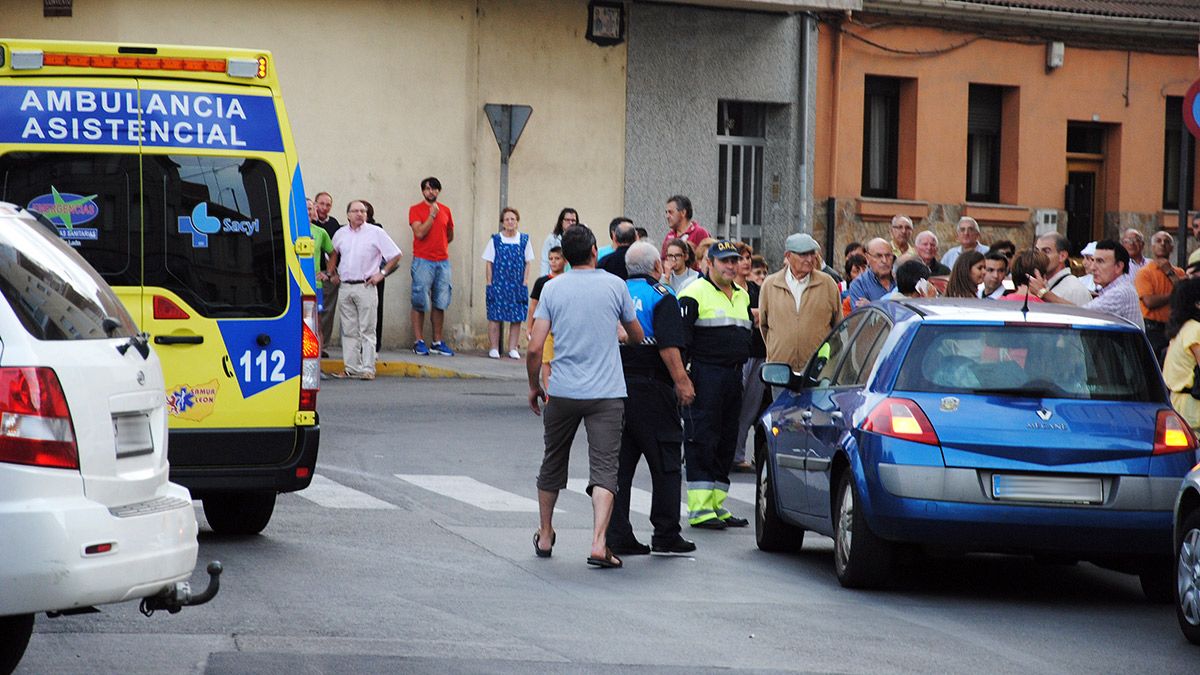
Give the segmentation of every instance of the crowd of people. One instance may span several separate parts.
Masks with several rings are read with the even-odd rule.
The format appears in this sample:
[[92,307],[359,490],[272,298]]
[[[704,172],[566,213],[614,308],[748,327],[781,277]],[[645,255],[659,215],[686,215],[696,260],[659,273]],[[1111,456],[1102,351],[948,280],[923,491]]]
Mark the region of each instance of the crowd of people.
[[[375,219],[374,208],[367,200],[358,199],[348,202],[344,226],[332,215],[333,199],[329,193],[321,192],[307,202],[317,268],[316,287],[323,358],[329,355],[323,348],[330,343],[336,321],[340,324],[344,369],[333,377],[369,380],[375,379],[376,356],[382,342],[383,302],[385,279],[398,268],[403,251]],[[451,300],[451,273],[448,248],[454,236],[454,222],[450,208],[437,201],[443,186],[436,177],[427,177],[420,182],[422,200],[409,208],[409,223],[413,233],[412,289],[410,318],[415,337],[414,352],[421,355],[455,355],[444,339],[444,317]],[[425,343],[424,332],[426,314],[430,314],[431,344]],[[504,248],[504,264],[502,280],[509,281],[509,256]],[[490,294],[492,265],[489,260],[488,273]],[[497,253],[488,245],[493,258]]]
[[[1159,359],[1176,408],[1194,428],[1200,427],[1200,382],[1200,251],[1194,254],[1187,271],[1170,264],[1176,241],[1168,231],[1154,232],[1147,258],[1143,233],[1126,229],[1120,241],[1100,240],[1081,247],[1083,276],[1072,273],[1072,243],[1057,233],[1042,235],[1026,250],[1005,239],[984,245],[977,221],[965,216],[956,223],[957,244],[942,252],[936,234],[928,229],[915,234],[912,219],[899,214],[890,222],[889,235],[844,247],[844,276],[823,261],[817,241],[806,233],[791,234],[784,243],[784,265],[773,274],[747,243],[715,238],[694,219],[690,199],[678,194],[665,200],[666,236],[657,248],[628,217],[612,218],[603,247],[573,207],[563,208],[537,259],[516,208],[505,207],[484,251],[489,357],[501,358],[501,332],[507,328],[506,357],[526,360],[530,408],[544,419],[545,452],[537,481],[540,521],[532,541],[537,557],[550,557],[556,540],[552,516],[559,491],[566,487],[568,452],[581,422],[585,426],[589,450],[588,492],[594,505],[594,530],[588,564],[608,568],[622,567],[624,555],[692,552],[697,545],[682,536],[680,482],[686,483],[687,523],[691,528],[720,530],[749,524],[726,508],[731,472],[755,470],[746,446],[761,449],[765,441],[754,423],[771,400],[757,373],[766,360],[802,369],[830,330],[853,309],[880,300],[936,296],[1075,305],[1115,315],[1144,330]],[[317,275],[323,344],[330,336],[334,311],[341,323],[346,378],[373,379],[382,285],[401,259],[401,250],[374,220],[373,207],[363,199],[349,202],[344,226],[331,216],[332,198],[321,192],[309,203],[314,239],[325,260]],[[438,201],[442,184],[431,176],[420,183],[422,200],[409,209],[413,246],[411,314],[417,355],[455,355],[443,338],[444,313],[451,300],[448,248],[455,227],[450,209]],[[637,540],[629,516],[629,496],[636,465],[644,456],[653,484],[650,545]],[[528,290],[528,271],[536,261],[542,273]],[[426,345],[424,315],[430,314],[432,342]],[[524,358],[519,351],[522,334],[529,340]],[[1200,216],[1192,229],[1200,239]]]

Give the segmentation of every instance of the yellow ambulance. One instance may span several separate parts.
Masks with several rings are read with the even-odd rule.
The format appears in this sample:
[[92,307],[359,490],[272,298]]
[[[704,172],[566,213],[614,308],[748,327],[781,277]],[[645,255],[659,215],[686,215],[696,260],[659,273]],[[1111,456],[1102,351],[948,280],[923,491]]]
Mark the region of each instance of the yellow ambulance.
[[171,477],[203,502],[206,519],[217,533],[259,533],[270,521],[277,493],[303,489],[310,483],[318,451],[319,336],[310,232],[300,169],[271,54],[255,50],[174,46],[0,39],[0,200],[20,205],[39,216],[94,266],[116,291],[160,357],[166,381]]

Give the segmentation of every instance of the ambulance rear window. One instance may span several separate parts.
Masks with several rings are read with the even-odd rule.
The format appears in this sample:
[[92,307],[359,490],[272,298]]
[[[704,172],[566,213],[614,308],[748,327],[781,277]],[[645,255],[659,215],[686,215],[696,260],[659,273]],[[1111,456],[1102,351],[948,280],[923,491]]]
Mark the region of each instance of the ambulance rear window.
[[152,286],[173,291],[197,314],[211,318],[274,317],[284,313],[288,299],[284,228],[277,178],[268,162],[252,158],[221,156],[166,155],[139,154],[20,152],[0,156],[0,200],[11,202],[43,215],[57,228],[62,238],[88,260],[111,286]]
[[144,183],[148,197],[145,217],[146,285],[166,288],[179,294],[183,300],[203,315],[214,318],[278,316],[286,310],[288,291],[284,251],[285,238],[277,178],[268,162],[250,158],[146,154],[143,161]]

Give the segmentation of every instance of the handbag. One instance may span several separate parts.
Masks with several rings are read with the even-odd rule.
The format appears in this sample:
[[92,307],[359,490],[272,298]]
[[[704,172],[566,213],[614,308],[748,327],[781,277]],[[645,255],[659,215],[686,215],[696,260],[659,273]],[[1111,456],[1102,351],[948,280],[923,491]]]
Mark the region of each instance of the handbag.
[[1189,391],[1192,398],[1200,400],[1200,363],[1193,367],[1193,383]]

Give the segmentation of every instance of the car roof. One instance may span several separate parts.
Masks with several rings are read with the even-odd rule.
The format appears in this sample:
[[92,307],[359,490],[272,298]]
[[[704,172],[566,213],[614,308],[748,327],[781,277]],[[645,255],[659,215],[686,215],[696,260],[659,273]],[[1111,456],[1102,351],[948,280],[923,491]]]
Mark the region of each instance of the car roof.
[[977,322],[982,323],[1026,323],[1042,325],[1058,325],[1066,327],[1082,327],[1138,331],[1138,327],[1117,316],[1072,305],[1030,302],[1026,312],[1021,302],[960,298],[907,298],[900,300],[879,301],[871,304],[889,313],[897,320],[916,318],[924,322],[956,324]]

